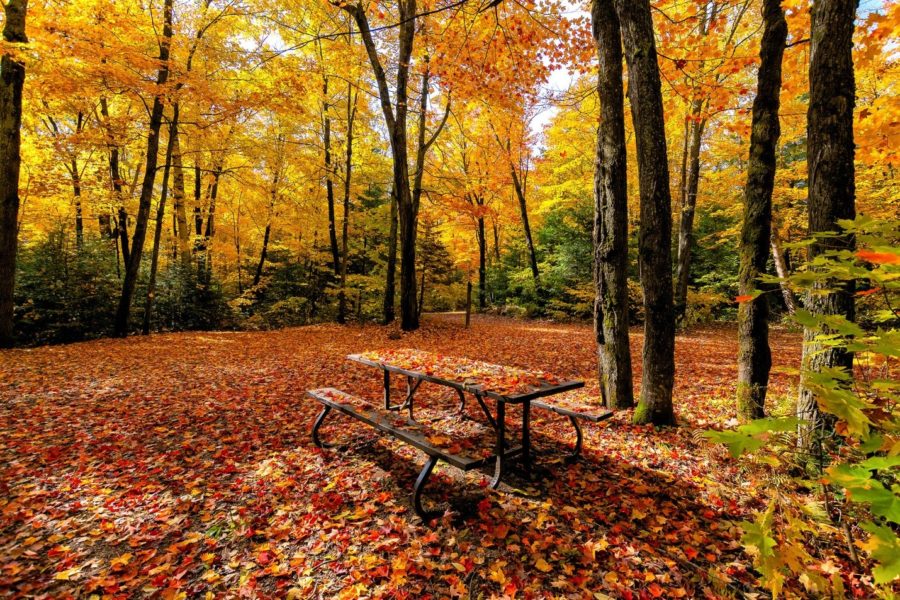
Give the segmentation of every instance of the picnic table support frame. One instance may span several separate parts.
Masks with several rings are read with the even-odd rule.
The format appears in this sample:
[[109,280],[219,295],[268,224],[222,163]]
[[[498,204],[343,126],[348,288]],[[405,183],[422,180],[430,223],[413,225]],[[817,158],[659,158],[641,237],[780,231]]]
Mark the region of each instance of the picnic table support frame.
[[583,442],[583,432],[580,424],[577,418],[571,415],[567,416],[574,427],[576,431],[576,441],[574,449],[570,457],[573,460],[578,458],[581,453]]
[[505,441],[505,402],[497,402],[497,416],[496,423],[497,439],[495,453],[496,453],[495,474],[493,479],[490,484],[491,489],[497,489],[501,481],[503,474],[506,456]]
[[413,495],[413,506],[416,513],[423,521],[427,522],[441,515],[440,511],[428,511],[424,510],[421,501],[422,492],[431,474],[439,459],[439,456],[430,455],[428,460],[422,469],[415,483]]
[[390,371],[384,368],[383,373],[384,399],[384,405],[385,409],[389,410],[391,409],[390,402]]
[[330,447],[330,445],[322,442],[319,436],[319,429],[323,423],[326,417],[331,412],[331,407],[327,405],[324,405],[323,409],[318,416],[313,426],[311,433],[314,444],[320,448],[325,448]]

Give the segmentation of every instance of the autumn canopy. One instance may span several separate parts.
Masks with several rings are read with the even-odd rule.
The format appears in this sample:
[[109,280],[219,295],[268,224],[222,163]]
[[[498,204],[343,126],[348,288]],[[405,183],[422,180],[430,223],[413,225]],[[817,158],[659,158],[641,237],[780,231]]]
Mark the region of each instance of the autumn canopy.
[[[896,375],[900,344],[900,1],[887,0],[3,0],[0,111],[0,595],[19,597],[563,598],[754,597],[890,597],[900,591],[900,384]],[[438,511],[421,509],[425,484]]]

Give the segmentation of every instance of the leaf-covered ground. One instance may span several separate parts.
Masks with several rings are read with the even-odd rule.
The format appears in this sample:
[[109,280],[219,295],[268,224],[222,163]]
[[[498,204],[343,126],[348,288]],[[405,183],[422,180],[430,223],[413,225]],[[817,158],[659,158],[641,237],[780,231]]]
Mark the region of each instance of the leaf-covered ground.
[[[630,425],[628,411],[600,425],[587,424],[584,457],[573,465],[564,460],[574,438],[568,421],[554,415],[537,415],[532,426],[542,477],[530,482],[514,474],[499,492],[486,487],[489,474],[439,466],[425,496],[448,511],[432,528],[420,523],[408,497],[424,455],[340,416],[323,429],[323,438],[343,444],[338,449],[318,450],[308,434],[319,405],[303,396],[307,388],[331,386],[375,399],[380,398],[380,374],[344,359],[348,353],[389,348],[416,348],[586,379],[588,397],[597,396],[591,328],[480,317],[465,331],[457,315],[427,318],[421,330],[398,339],[393,328],[325,325],[260,333],[183,333],[0,352],[0,596],[25,597],[366,597],[728,597],[759,593],[748,556],[741,550],[738,522],[766,503],[736,464],[700,437],[698,431],[731,419],[737,335],[729,326],[695,329],[678,337],[676,408],[682,426],[661,431]],[[800,343],[797,335],[775,332],[773,397],[793,390]],[[423,384],[416,405],[451,413],[457,402],[448,389]],[[641,335],[633,332],[633,350],[639,377]],[[857,584],[847,570],[847,590]]]

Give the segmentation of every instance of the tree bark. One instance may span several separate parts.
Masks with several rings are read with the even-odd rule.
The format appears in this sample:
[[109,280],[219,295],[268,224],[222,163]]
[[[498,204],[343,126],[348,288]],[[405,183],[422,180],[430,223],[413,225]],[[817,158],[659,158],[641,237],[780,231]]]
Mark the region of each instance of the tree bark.
[[[754,290],[768,291],[758,282],[760,275],[765,273],[771,243],[772,199],[776,169],[776,150],[780,132],[779,116],[782,60],[787,37],[787,25],[780,0],[764,0],[762,12],[764,29],[760,50],[757,93],[752,109],[752,124],[747,182],[745,189],[740,248],[739,290],[741,295],[753,295]],[[764,293],[739,304],[738,321],[739,348],[738,355],[737,407],[739,416],[747,421],[765,416],[765,402],[771,364],[771,352],[768,341],[769,295]]]
[[691,113],[692,119],[689,128],[690,134],[687,147],[687,168],[685,180],[683,184],[676,267],[675,311],[678,319],[683,318],[687,307],[687,293],[690,274],[691,250],[693,243],[694,220],[700,175],[700,153],[703,133],[707,119],[699,117],[703,103],[702,99],[693,100]]
[[671,249],[672,223],[667,151],[660,79],[649,0],[614,0],[622,32],[629,77],[629,95],[636,138],[640,191],[640,210],[639,264],[643,291],[645,315],[641,396],[633,419],[637,423],[671,424],[675,421],[672,403],[675,367],[674,360],[675,322],[674,318]]
[[[20,150],[21,142],[22,102],[26,67],[7,52],[0,58],[0,347],[12,347],[14,340],[14,298],[19,206],[19,182],[21,159]],[[27,43],[26,28],[27,0],[9,0],[4,6],[6,20],[3,32],[3,40],[8,44]]]
[[252,287],[256,287],[260,282],[267,257],[268,246],[270,238],[275,206],[277,200],[281,166],[279,161],[274,174],[269,206],[267,213],[267,218],[262,246],[259,260],[252,283]]
[[412,196],[409,179],[407,126],[408,102],[408,81],[416,24],[416,0],[398,0],[399,14],[397,68],[395,96],[393,103],[384,69],[381,63],[364,8],[361,4],[340,4],[341,8],[354,18],[367,51],[379,90],[379,98],[390,139],[393,162],[393,185],[398,209],[401,252],[401,327],[405,330],[415,330],[418,326],[415,267],[418,207]]
[[[817,0],[812,9],[811,45],[809,74],[810,90],[807,131],[809,236],[831,231],[839,231],[838,220],[855,218],[855,190],[853,116],[855,101],[855,82],[852,53],[854,22],[859,0]],[[815,288],[807,297],[805,306],[811,313],[822,316],[841,315],[850,320],[854,319],[854,282],[823,281],[815,283]],[[852,354],[845,349],[824,345],[815,341],[820,332],[807,328],[804,333],[804,341],[802,367],[804,372],[817,373],[828,368],[844,369],[852,373]],[[801,374],[801,386],[796,415],[805,423],[800,428],[800,444],[807,447],[814,440],[812,433],[822,424],[828,425],[830,419],[823,418],[814,395],[805,384],[805,377]],[[816,239],[808,248],[809,261],[828,252],[855,249],[855,240],[852,235],[843,234]]]
[[186,268],[190,266],[191,260],[191,231],[187,219],[185,202],[186,196],[186,189],[182,155],[180,145],[180,135],[177,125],[180,106],[176,102],[173,107],[173,121],[176,125],[172,129],[170,133],[173,139],[172,160],[172,174],[174,211],[176,221],[178,254],[182,266]]
[[158,161],[159,135],[162,121],[164,104],[163,99],[164,88],[169,76],[169,58],[172,35],[173,9],[173,0],[165,0],[164,13],[163,37],[160,43],[160,66],[157,76],[155,92],[149,125],[144,178],[142,184],[137,217],[129,255],[126,265],[122,291],[114,325],[114,336],[125,337],[128,333],[132,299],[137,281],[149,216]]
[[336,215],[333,176],[334,168],[332,162],[331,139],[331,120],[329,114],[328,87],[328,76],[324,75],[322,89],[324,98],[322,108],[324,155],[324,163],[327,205],[329,236],[333,271],[336,278],[340,277],[340,253],[336,229]]
[[158,202],[151,258],[151,262],[142,327],[142,335],[148,335],[150,331],[155,295],[159,253],[169,185],[169,181],[174,149],[177,137],[177,108],[174,108],[169,130],[169,137],[167,145],[160,197]]
[[390,224],[386,270],[385,296],[383,306],[383,324],[391,324],[395,319],[396,271],[398,236],[398,217],[397,200],[393,189],[391,193],[390,218]]
[[510,169],[517,198],[527,246],[529,254],[529,263],[531,270],[535,288],[535,293],[540,296],[540,277],[534,244],[529,219],[525,191],[515,166],[512,162],[510,157]]
[[347,312],[347,297],[346,292],[348,261],[349,226],[351,183],[354,134],[353,130],[359,93],[353,94],[353,85],[348,83],[347,127],[346,150],[345,156],[343,210],[341,248],[340,274],[340,287],[338,307],[338,323],[345,323]]
[[601,390],[606,407],[620,409],[633,407],[633,389],[628,324],[627,266],[628,250],[626,152],[621,34],[612,0],[593,0],[591,13],[594,39],[597,46],[599,65],[598,91],[601,102],[601,119],[598,131],[594,185],[595,204],[593,230],[595,299],[594,308],[594,324],[598,353],[598,367]]

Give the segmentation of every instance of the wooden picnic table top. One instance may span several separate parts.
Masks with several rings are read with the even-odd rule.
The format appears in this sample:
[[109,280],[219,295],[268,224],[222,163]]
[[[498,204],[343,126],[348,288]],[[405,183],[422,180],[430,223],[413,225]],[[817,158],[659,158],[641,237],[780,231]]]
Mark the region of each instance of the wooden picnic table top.
[[545,371],[532,371],[464,358],[411,349],[371,351],[347,356],[350,360],[379,369],[454,388],[461,391],[492,398],[498,401],[515,404],[583,387],[585,382],[576,380],[563,380]]

